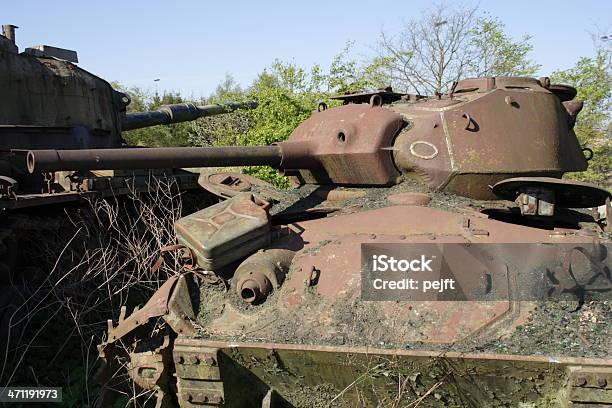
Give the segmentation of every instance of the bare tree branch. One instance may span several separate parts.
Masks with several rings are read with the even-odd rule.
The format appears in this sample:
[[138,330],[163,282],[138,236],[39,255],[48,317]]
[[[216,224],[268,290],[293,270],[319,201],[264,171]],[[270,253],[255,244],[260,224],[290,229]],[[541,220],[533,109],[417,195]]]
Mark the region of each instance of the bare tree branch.
[[448,91],[452,83],[466,76],[525,75],[533,75],[538,67],[525,57],[531,49],[530,36],[525,36],[518,41],[512,41],[503,31],[503,24],[496,19],[486,16],[481,18],[477,14],[477,7],[453,9],[442,4],[436,4],[419,18],[408,22],[398,35],[391,36],[383,31],[378,43],[377,58],[387,62],[382,69],[384,77],[398,90],[423,94],[442,93]]

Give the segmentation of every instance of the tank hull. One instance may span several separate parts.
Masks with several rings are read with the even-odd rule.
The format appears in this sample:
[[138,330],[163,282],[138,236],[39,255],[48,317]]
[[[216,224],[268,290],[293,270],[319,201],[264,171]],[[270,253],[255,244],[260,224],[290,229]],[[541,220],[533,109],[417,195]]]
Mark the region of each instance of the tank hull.
[[[272,224],[295,232],[284,233],[276,243],[297,252],[281,285],[260,305],[246,305],[237,294],[218,283],[194,278],[190,273],[178,276],[136,313],[122,320],[109,331],[109,342],[101,347],[105,358],[113,354],[115,340],[130,339],[135,330],[142,330],[158,316],[171,328],[166,347],[131,355],[128,360],[138,362],[129,370],[135,382],[182,407],[211,406],[242,407],[378,406],[477,407],[519,406],[560,407],[612,403],[612,363],[608,351],[612,345],[607,327],[612,311],[607,300],[591,301],[577,310],[575,297],[549,300],[532,297],[511,284],[534,261],[555,265],[555,252],[547,250],[562,244],[572,248],[608,242],[594,230],[566,228],[547,229],[503,221],[474,209],[480,202],[449,203],[446,195],[429,194],[430,202],[418,205],[401,204],[417,194],[405,192],[414,186],[402,184],[395,188],[370,191],[360,196],[358,189],[341,189],[333,195],[328,191],[314,208],[337,208],[328,217],[314,219],[308,216],[284,225],[285,211],[271,214]],[[518,269],[502,269],[488,263],[494,296],[490,299],[451,301],[438,298],[427,300],[364,300],[361,255],[364,244],[433,245],[466,245],[470,249],[487,245],[523,245],[512,253]],[[480,286],[482,258],[463,257],[466,275],[455,269],[455,276],[465,288]],[[153,367],[152,359],[167,362],[158,366],[152,383],[140,370]],[[530,254],[528,249],[544,247],[546,251],[535,250]],[[535,281],[529,281],[524,287],[537,286]],[[499,209],[505,203],[488,203]],[[611,266],[607,256],[603,264]]]

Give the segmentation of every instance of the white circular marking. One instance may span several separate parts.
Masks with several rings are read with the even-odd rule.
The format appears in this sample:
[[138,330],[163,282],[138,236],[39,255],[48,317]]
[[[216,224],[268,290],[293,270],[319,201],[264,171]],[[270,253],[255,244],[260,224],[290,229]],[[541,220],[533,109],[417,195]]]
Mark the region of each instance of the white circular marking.
[[[411,142],[410,149],[411,154],[419,158],[427,160],[435,158],[438,154],[439,152],[436,146],[433,144],[429,142],[423,141],[416,141],[412,143]],[[421,154],[416,152],[416,148],[418,145],[422,145],[427,146],[427,148],[431,149],[432,153],[428,154]]]

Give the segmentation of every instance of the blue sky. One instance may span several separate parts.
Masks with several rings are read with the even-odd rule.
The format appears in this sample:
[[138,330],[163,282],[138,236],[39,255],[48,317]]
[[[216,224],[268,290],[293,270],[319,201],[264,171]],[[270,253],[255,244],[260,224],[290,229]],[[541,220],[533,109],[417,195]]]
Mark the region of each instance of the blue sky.
[[[347,41],[355,41],[354,53],[357,58],[370,54],[382,29],[390,33],[398,32],[404,23],[418,16],[431,2],[423,0],[405,1],[384,0],[374,1],[317,0],[305,1],[166,1],[123,1],[107,0],[95,2],[79,0],[31,1],[9,1],[2,6],[2,22],[18,25],[17,42],[21,49],[38,43],[78,50],[80,66],[108,80],[117,80],[126,85],[143,87],[152,90],[178,90],[188,96],[199,97],[209,95],[228,72],[240,83],[247,86],[257,74],[276,59],[292,61],[304,67],[316,63],[327,66],[333,57],[343,49]],[[612,32],[612,0],[552,1],[523,0],[487,1],[468,1],[460,3],[467,5],[479,4],[481,10],[500,18],[506,25],[507,32],[516,37],[526,33],[532,35],[534,48],[531,57],[542,65],[541,76],[554,70],[571,67],[579,57],[592,55],[593,49],[589,31],[600,29]]]

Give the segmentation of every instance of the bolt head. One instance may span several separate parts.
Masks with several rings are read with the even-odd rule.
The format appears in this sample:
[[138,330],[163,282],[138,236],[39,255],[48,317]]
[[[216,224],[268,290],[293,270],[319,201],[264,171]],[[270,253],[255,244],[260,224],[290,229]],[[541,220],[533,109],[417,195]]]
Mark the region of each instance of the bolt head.
[[585,377],[581,376],[582,377],[577,377],[575,381],[575,386],[585,386],[587,383],[587,379]]
[[607,385],[607,381],[606,378],[600,377],[598,377],[596,382],[597,382],[598,387],[605,387]]
[[205,359],[206,364],[210,365],[211,366],[215,366],[216,364],[216,360],[215,358],[211,356],[207,356]]

